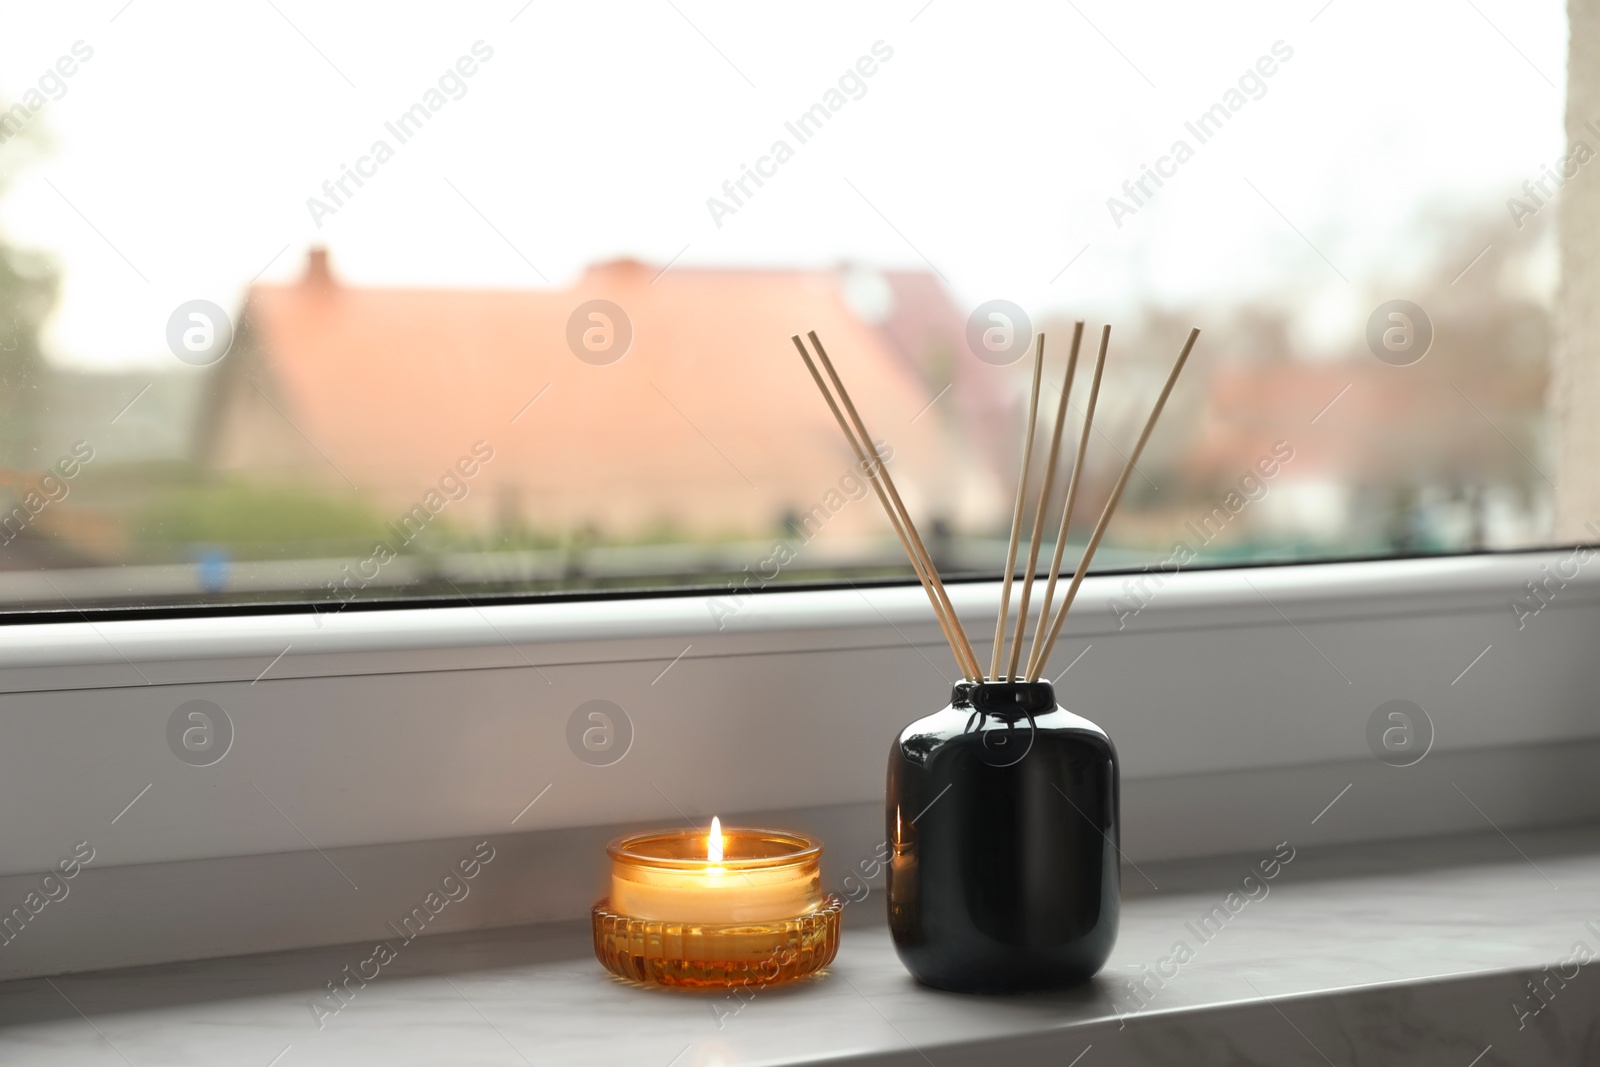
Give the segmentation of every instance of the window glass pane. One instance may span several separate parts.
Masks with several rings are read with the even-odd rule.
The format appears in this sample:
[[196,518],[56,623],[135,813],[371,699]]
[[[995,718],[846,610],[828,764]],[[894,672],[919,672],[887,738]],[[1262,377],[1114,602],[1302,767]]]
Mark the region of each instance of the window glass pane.
[[1083,544],[1189,325],[1205,331],[1098,557],[1098,569],[1519,548],[1583,536],[1554,460],[1562,449],[1550,384],[1564,245],[1593,243],[1578,202],[1600,134],[1565,135],[1567,14],[1559,2],[1248,4],[823,4],[797,9],[725,3],[232,5],[111,0],[94,6],[5,3],[0,75],[0,608],[326,600],[906,578],[905,558],[789,339],[814,329],[838,364],[944,572],[993,576],[1001,570],[1025,419],[1032,332],[1048,336],[1040,440],[1048,439],[1074,318],[1089,325],[1054,500],[1061,500],[1100,323],[1115,325],[1070,545]]

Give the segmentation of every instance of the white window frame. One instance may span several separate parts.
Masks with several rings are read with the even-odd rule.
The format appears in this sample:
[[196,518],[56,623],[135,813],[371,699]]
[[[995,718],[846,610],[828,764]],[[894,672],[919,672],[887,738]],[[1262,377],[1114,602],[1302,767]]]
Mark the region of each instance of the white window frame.
[[[832,888],[881,842],[883,773],[891,739],[906,723],[943,705],[956,670],[918,587],[763,592],[728,616],[702,595],[411,609],[6,625],[0,652],[0,802],[15,816],[0,823],[0,894],[19,901],[81,840],[95,851],[71,893],[0,954],[0,979],[344,942],[378,935],[382,916],[403,913],[463,846],[487,839],[500,851],[495,880],[440,930],[579,918],[603,890],[604,842],[623,828],[726,818],[809,830],[825,839],[824,877]],[[1600,818],[1599,685],[1600,584],[1571,550],[1212,570],[1173,574],[1121,628],[1107,601],[1125,594],[1126,575],[1091,576],[1051,664],[1063,703],[1106,726],[1121,756],[1125,891],[1146,892],[1140,865],[1151,859],[1252,850],[1288,838],[1300,845],[1547,825]],[[1427,757],[1410,768],[1381,763],[1367,744],[1368,722],[1379,705],[1400,698],[1423,707],[1436,729]],[[586,765],[568,748],[568,717],[591,698],[615,701],[633,720],[633,748],[612,766]],[[233,722],[233,747],[213,766],[190,766],[168,749],[168,719],[188,700],[214,701]],[[957,583],[951,592],[977,643],[988,641],[999,583]],[[1536,615],[1514,609],[1535,582],[1549,583]]]
[[[548,783],[552,791],[516,822],[517,831],[679,818],[682,812],[745,812],[876,801],[889,740],[902,725],[943,705],[956,671],[918,587],[894,586],[832,591],[774,591],[749,598],[729,617],[703,595],[417,609],[8,625],[0,652],[0,749],[14,756],[0,782],[0,801],[31,818],[7,821],[0,850],[0,875],[47,868],[64,845],[150,784],[149,805],[202,804],[206,814],[175,833],[168,821],[119,825],[102,856],[112,866],[302,849],[307,839],[278,818],[263,818],[257,791],[274,790],[273,801],[322,848],[506,831],[508,816]],[[1169,575],[1138,614],[1119,622],[1106,603],[1125,594],[1127,575],[1091,576],[1052,662],[1064,704],[1102,723],[1120,748],[1126,788],[1137,799],[1141,783],[1373,759],[1363,732],[1371,711],[1389,699],[1410,699],[1428,711],[1437,731],[1431,756],[1600,738],[1590,701],[1600,679],[1592,638],[1600,618],[1600,585],[1569,549],[1542,552],[1208,570]],[[234,747],[217,766],[194,769],[166,752],[164,728],[173,708],[189,699],[210,699],[230,713]],[[587,699],[610,699],[628,712],[636,735],[626,758],[609,768],[583,765],[565,744],[568,715]],[[997,583],[958,583],[951,594],[980,646],[988,641]],[[1520,617],[1512,606],[1534,581],[1571,572],[1539,613]],[[1130,826],[1130,848],[1146,855],[1175,851],[1143,841]],[[1227,844],[1227,834],[1211,834],[1192,850]]]

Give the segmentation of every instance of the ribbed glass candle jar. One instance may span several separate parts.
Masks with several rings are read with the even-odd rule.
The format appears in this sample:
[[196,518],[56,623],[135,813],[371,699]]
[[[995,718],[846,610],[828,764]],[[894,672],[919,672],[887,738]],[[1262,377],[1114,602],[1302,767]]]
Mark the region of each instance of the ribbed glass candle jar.
[[611,894],[592,908],[596,956],[612,973],[629,980],[670,986],[715,987],[776,984],[811,974],[828,965],[837,953],[841,901],[820,889],[821,842],[806,835],[765,829],[729,828],[722,830],[722,859],[709,860],[707,835],[680,829],[634,835],[613,841],[608,849],[612,865]]

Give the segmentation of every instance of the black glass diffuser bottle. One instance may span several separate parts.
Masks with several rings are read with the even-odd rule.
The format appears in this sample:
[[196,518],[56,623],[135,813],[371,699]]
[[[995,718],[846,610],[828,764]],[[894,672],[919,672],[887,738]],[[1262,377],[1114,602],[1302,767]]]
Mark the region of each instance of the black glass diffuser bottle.
[[907,727],[896,740],[889,758],[887,800],[888,836],[892,845],[887,894],[893,940],[902,962],[921,983],[963,992],[1004,992],[1057,988],[1087,981],[1105,964],[1115,941],[1119,915],[1119,782],[1116,752],[1106,733],[1093,723],[1059,707],[1048,682],[963,682],[955,685],[950,706]]

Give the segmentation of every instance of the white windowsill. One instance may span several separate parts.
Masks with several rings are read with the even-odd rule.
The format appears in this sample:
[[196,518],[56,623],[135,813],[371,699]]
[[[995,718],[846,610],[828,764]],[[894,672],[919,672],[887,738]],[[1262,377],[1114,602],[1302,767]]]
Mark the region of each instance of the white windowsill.
[[[1237,906],[1240,873],[1276,846],[1221,861],[1154,864],[1147,869],[1163,892],[1129,892],[1117,947],[1102,974],[1077,990],[1009,997],[961,996],[918,987],[898,963],[883,924],[880,892],[848,907],[839,958],[825,976],[781,989],[668,995],[616,983],[595,962],[587,923],[400,939],[375,915],[367,939],[330,948],[69,976],[0,984],[0,1056],[37,1065],[118,1062],[106,1041],[133,1063],[266,1063],[287,1048],[294,1064],[414,1063],[739,1064],[983,1065],[1013,1063],[1136,1065],[1215,1062],[1320,1066],[1369,1062],[1463,1067],[1469,1063],[1585,1064],[1600,1005],[1573,964],[1575,942],[1600,952],[1600,931],[1588,906],[1600,889],[1596,827],[1523,837],[1526,860],[1493,833],[1444,841],[1318,849],[1305,845],[1306,818],[1282,813],[1277,830],[1296,850],[1270,883],[1257,879]],[[489,865],[462,907],[510,875]],[[371,977],[330,993],[349,967]],[[380,940],[390,944],[392,963],[368,965]]]
[[[813,829],[829,843],[830,880],[881,838],[884,759],[898,729],[945,704],[956,669],[917,587],[773,593],[751,599],[720,632],[702,597],[355,612],[323,619],[287,615],[11,626],[3,630],[0,805],[29,816],[0,823],[0,893],[17,896],[82,839],[98,850],[85,886],[146,916],[135,937],[112,906],[101,922],[74,923],[9,948],[0,973],[34,973],[349,940],[383,888],[427,877],[441,849],[495,835],[529,881],[480,917],[488,925],[575,917],[592,901],[594,868],[607,836],[626,827],[735,816]],[[1314,827],[1321,842],[1538,826],[1600,818],[1600,724],[1592,695],[1600,690],[1600,583],[1587,567],[1520,629],[1510,605],[1562,552],[1194,572],[1176,575],[1122,631],[1105,607],[1125,579],[1089,578],[1051,666],[1063,703],[1108,729],[1123,763],[1123,851],[1134,862],[1255,847],[1279,809],[1337,812]],[[1400,698],[1421,705],[1434,724],[1433,748],[1417,767],[1387,767],[1368,748],[1367,723],[1379,705]],[[180,704],[199,698],[225,709],[236,733],[226,757],[208,768],[182,763],[168,747],[167,724]],[[613,701],[633,722],[633,747],[610,767],[582,763],[567,745],[569,718],[593,699]],[[976,644],[988,642],[995,583],[952,588]],[[372,872],[358,893],[329,864]],[[276,920],[271,930],[238,921],[236,907]]]

